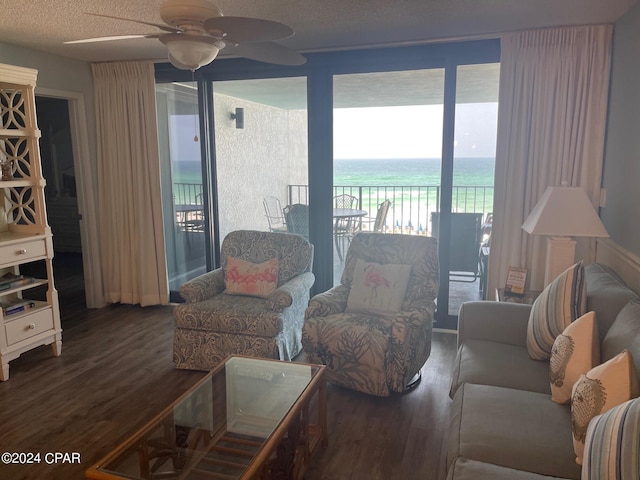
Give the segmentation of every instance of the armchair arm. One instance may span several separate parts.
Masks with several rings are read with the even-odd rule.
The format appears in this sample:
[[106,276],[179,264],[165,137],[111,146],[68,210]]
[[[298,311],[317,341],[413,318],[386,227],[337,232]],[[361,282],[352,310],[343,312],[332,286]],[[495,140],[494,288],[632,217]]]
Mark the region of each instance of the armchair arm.
[[325,292],[319,294],[315,296],[310,300],[309,305],[305,312],[305,319],[313,317],[319,317],[342,313],[346,307],[349,290],[345,285],[338,285]]
[[526,346],[527,329],[531,305],[519,304],[507,302],[476,301],[463,303],[460,309],[458,319],[458,347],[468,339],[486,340],[519,346]]
[[292,305],[294,298],[301,297],[309,292],[315,281],[315,277],[313,273],[309,272],[304,272],[285,283],[279,287],[267,298],[266,307],[271,310],[278,312],[282,312],[286,308]]
[[225,288],[224,275],[223,269],[219,268],[190,280],[181,286],[179,291],[181,296],[184,298],[187,303],[193,303],[205,300],[223,292]]
[[433,319],[433,309],[425,307],[407,311],[401,311],[391,319],[392,335],[388,368],[388,380],[393,391],[401,392],[414,375],[422,366],[430,355]]

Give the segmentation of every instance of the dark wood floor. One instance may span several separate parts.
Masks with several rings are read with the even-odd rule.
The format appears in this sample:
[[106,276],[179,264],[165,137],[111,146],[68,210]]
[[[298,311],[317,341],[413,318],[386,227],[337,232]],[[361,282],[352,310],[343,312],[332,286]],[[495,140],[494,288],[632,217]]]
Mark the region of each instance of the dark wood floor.
[[[0,383],[0,452],[80,452],[81,464],[16,466],[0,464],[0,479],[82,479],[86,469],[111,450],[202,377],[203,372],[176,370],[172,364],[172,307],[139,307],[115,305],[99,310],[86,310],[78,301],[61,301],[63,336],[62,356],[53,358],[50,347],[41,347],[24,354],[10,363],[10,381]],[[442,459],[450,405],[448,393],[450,369],[455,353],[455,335],[435,332],[432,353],[423,370],[423,381],[412,393],[384,398],[375,398],[330,385],[328,389],[329,447],[314,458],[306,480],[333,479],[438,479],[443,473]]]

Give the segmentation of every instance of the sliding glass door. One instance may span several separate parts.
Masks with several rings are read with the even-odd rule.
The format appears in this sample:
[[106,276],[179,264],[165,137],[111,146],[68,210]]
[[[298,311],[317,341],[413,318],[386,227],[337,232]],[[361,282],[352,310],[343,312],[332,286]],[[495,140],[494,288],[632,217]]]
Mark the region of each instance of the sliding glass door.
[[[308,237],[308,203],[304,186],[308,185],[307,164],[307,136],[306,77],[286,78],[222,81],[213,82],[213,94],[215,141],[216,189],[219,202],[218,211],[219,239],[223,239],[231,231],[242,229],[273,231],[285,231],[290,230]],[[287,224],[284,217],[299,214],[301,218],[295,223],[292,218]],[[290,209],[295,204],[305,205],[303,207]]]
[[161,166],[162,198],[168,280],[172,300],[178,300],[177,292],[183,283],[207,271],[205,213],[201,149],[201,142],[199,138],[199,120],[196,84],[192,82],[158,84],[156,88],[157,112]]
[[456,316],[463,302],[486,298],[486,281],[492,220],[497,123],[499,76],[499,63],[459,65],[456,72],[454,139],[453,146],[453,162],[451,168],[451,207],[448,267],[449,271],[448,294],[448,313]]
[[[431,69],[337,75],[333,79],[334,94],[333,127],[334,149],[334,178],[333,193],[335,198],[347,197],[352,199],[351,208],[355,216],[345,219],[346,227],[353,231],[377,231],[390,234],[430,235],[432,213],[439,210],[441,178],[444,88],[444,68]],[[344,251],[348,246],[349,236],[335,229],[334,284],[338,284],[344,267]]]
[[[482,299],[480,267],[459,266],[453,261],[462,255],[453,241],[461,235],[452,223],[452,215],[467,213],[482,217],[480,241],[487,240],[491,217],[493,152],[485,143],[495,142],[495,120],[498,64],[499,40],[394,48],[308,54],[306,65],[293,67],[268,65],[241,59],[219,60],[194,72],[180,72],[168,65],[155,68],[159,83],[158,92],[158,113],[163,165],[163,204],[171,288],[175,289],[188,278],[219,265],[218,248],[226,235],[236,229],[283,230],[306,235],[315,247],[313,270],[316,278],[312,293],[324,292],[339,281],[351,233],[360,230],[435,236],[440,239],[441,293],[438,299],[437,326],[454,327],[459,304],[449,298]],[[488,256],[491,248],[477,248],[475,244],[467,248],[478,263],[482,252]],[[192,131],[199,122],[200,141],[194,146]],[[455,292],[462,286],[468,292],[462,297]],[[196,78],[198,89],[189,79]]]
[[[334,212],[338,211],[337,199],[349,198],[352,217],[335,219],[333,264],[334,284],[339,284],[344,265],[344,255],[350,235],[343,233],[340,222],[350,231],[376,231],[389,234],[430,235],[438,238],[442,273],[437,315],[440,327],[455,327],[455,318],[462,302],[484,298],[492,219],[499,64],[472,64],[450,68],[447,75],[445,68],[337,75],[333,76],[333,138],[334,144],[333,179]],[[446,87],[450,95],[445,98],[445,77],[448,82]]]

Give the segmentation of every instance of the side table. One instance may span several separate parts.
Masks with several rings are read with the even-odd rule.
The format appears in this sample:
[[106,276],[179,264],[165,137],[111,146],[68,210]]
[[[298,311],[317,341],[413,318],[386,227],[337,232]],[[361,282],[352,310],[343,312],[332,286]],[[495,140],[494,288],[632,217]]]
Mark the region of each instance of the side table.
[[526,304],[532,305],[541,292],[537,291],[526,290],[524,294],[521,295],[505,292],[504,288],[496,288],[496,300],[500,302],[506,302]]

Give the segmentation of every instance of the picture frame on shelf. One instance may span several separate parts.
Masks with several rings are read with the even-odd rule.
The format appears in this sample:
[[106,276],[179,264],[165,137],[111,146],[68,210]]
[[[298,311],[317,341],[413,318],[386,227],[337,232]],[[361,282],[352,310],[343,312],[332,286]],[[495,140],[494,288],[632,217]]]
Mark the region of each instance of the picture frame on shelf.
[[524,295],[525,291],[525,287],[527,275],[527,268],[515,267],[511,266],[509,269],[505,286],[504,290],[506,295]]

